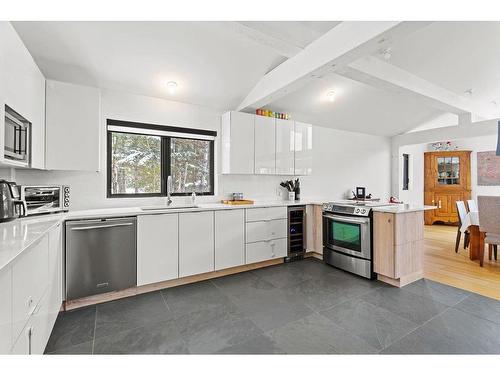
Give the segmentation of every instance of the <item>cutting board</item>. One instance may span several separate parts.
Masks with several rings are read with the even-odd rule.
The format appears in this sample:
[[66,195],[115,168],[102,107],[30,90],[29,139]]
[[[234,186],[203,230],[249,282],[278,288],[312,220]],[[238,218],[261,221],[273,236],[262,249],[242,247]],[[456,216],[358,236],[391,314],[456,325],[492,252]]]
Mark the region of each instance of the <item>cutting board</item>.
[[252,200],[222,200],[223,205],[224,204],[233,205],[250,205],[254,204],[254,201]]

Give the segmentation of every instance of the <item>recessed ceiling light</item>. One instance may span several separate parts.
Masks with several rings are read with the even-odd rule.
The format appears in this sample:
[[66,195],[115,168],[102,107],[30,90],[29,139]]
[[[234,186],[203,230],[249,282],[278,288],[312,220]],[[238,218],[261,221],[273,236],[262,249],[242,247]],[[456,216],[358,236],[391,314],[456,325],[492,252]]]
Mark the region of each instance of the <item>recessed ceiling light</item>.
[[335,100],[335,92],[333,91],[329,91],[326,95],[327,100],[330,102],[334,102]]
[[177,82],[173,81],[170,81],[166,84],[168,92],[172,95],[175,95],[176,91],[178,87],[178,86]]
[[379,51],[380,55],[386,60],[389,60],[392,56],[392,51],[390,47],[386,48],[385,48]]
[[464,91],[464,93],[465,95],[470,96],[472,95],[474,90],[471,88]]

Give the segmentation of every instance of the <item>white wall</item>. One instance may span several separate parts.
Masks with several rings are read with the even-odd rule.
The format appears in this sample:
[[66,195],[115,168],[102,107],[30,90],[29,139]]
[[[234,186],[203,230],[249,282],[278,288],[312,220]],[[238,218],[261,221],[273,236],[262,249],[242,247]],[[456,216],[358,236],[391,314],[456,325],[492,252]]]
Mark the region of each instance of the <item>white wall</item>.
[[[390,184],[390,139],[386,137],[375,136],[332,129],[318,126],[313,127],[313,172],[311,176],[299,177],[301,182],[301,197],[325,200],[344,199],[346,194],[351,195],[351,191],[357,186],[365,186],[368,193],[385,200],[389,198]],[[295,177],[291,176],[234,176],[222,175],[221,179],[224,192],[242,192],[247,196],[258,198],[277,198],[277,193],[280,189],[278,182]]]
[[[314,127],[313,153],[313,176],[300,177],[302,198],[315,198],[325,200],[339,199],[358,186],[366,186],[369,193],[376,197],[388,199],[390,187],[390,142],[389,138],[342,131],[321,127]],[[105,139],[105,119],[109,118],[121,120],[214,130],[220,132],[220,111],[193,105],[155,98],[103,90],[102,99],[102,139]],[[105,154],[105,142],[101,144],[101,172],[38,171],[34,170],[16,170],[16,182],[20,184],[39,184],[46,183],[69,184],[71,188],[71,204],[73,210],[106,207],[115,207],[163,204],[165,198],[106,198]],[[216,201],[233,192],[243,192],[246,197],[256,199],[282,199],[278,194],[280,181],[291,178],[286,176],[262,176],[222,175],[216,174],[216,197],[198,197],[200,201]],[[217,152],[219,148],[220,136],[216,144],[216,172],[220,165],[220,156]],[[175,196],[174,201],[183,202],[190,198]]]
[[[487,135],[485,136],[473,137],[458,139],[451,142],[458,147],[458,150],[468,150],[472,151],[471,156],[471,179],[472,199],[476,200],[478,195],[495,195],[500,196],[500,186],[478,186],[477,181],[477,153],[483,151],[493,151],[496,149],[497,135]],[[410,180],[413,186],[407,191],[402,191],[402,180],[400,181],[399,190],[399,198],[405,202],[419,204],[423,204],[424,180],[424,152],[431,151],[430,144],[409,145],[400,147],[399,156],[402,161],[402,154],[406,153],[411,155],[413,170],[410,174],[411,176]],[[400,177],[402,176],[402,168],[401,166]]]
[[[416,145],[401,146],[399,153],[400,167],[399,178],[399,192],[398,196],[399,200],[405,203],[420,205],[424,204],[424,152],[427,151],[427,144],[420,144]],[[403,178],[403,170],[402,155],[405,154],[409,154],[409,190],[402,190]]]

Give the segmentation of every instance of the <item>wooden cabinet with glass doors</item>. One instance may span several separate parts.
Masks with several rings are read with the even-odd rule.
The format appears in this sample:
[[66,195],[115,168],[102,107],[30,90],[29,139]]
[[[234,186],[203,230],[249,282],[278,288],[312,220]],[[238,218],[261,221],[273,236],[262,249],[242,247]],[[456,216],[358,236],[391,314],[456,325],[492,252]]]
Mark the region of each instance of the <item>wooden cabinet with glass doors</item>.
[[449,224],[457,224],[459,220],[455,202],[460,200],[464,201],[471,198],[470,157],[471,151],[439,151],[435,152],[425,152],[424,167],[424,201],[426,205],[435,205],[438,209],[425,211],[425,224],[428,225],[438,222]]

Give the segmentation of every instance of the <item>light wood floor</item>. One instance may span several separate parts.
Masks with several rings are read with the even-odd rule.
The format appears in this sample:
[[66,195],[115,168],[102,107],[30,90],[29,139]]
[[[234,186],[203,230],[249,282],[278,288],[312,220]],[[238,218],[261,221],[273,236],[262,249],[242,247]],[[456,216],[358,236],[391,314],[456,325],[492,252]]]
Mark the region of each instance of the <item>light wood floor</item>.
[[470,261],[468,251],[463,249],[463,235],[458,254],[454,250],[457,228],[455,227],[440,225],[433,225],[431,226],[425,226],[424,272],[425,278],[480,294],[486,296],[500,300],[500,256],[498,261],[488,261],[487,250],[485,256],[484,267],[480,267],[478,261]]

